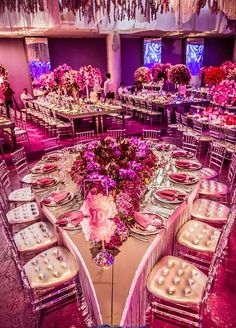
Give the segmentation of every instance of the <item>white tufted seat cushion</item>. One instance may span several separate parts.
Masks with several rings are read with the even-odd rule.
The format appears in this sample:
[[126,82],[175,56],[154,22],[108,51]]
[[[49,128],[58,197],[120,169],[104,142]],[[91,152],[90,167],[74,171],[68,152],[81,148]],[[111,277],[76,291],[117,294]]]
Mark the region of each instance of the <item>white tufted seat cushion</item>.
[[229,207],[225,205],[219,203],[208,199],[204,199],[200,198],[201,199],[196,199],[193,204],[193,206],[191,210],[191,216],[195,219],[206,222],[213,223],[223,223],[226,221],[230,211]]
[[165,256],[159,260],[152,270],[148,276],[147,283],[147,287],[150,292],[157,297],[166,301],[190,306],[192,305],[196,306],[200,303],[202,296],[207,280],[207,276],[192,264],[177,257],[171,256]]
[[209,180],[211,180],[217,178],[219,174],[218,172],[210,168],[205,167],[201,169],[200,174],[200,179]]
[[177,234],[176,238],[178,243],[188,248],[192,249],[196,251],[203,252],[207,254],[211,254],[215,251],[220,235],[220,231],[217,229],[205,223],[199,221],[193,220],[189,220],[180,228]]
[[21,178],[21,182],[28,184],[32,183],[33,179],[32,180],[32,175],[30,174],[29,174],[25,175],[25,176]]
[[226,196],[228,192],[228,188],[227,185],[213,180],[202,180],[200,183],[200,185],[199,194],[203,196],[213,196],[217,198],[222,196]]
[[9,224],[17,224],[33,222],[39,220],[39,210],[36,202],[30,202],[17,207],[7,212],[7,214],[6,214]]
[[36,251],[42,250],[46,248],[51,245],[55,244],[57,240],[56,235],[54,228],[52,224],[48,222],[37,222],[23,229],[14,235],[14,239],[18,250],[19,252]]
[[29,261],[24,265],[24,269],[28,277],[30,284],[32,288],[52,288],[62,284],[66,282],[75,277],[78,271],[78,267],[76,262],[74,258],[70,252],[64,247],[58,246],[49,249],[39,254]]
[[10,193],[8,197],[9,201],[16,202],[28,202],[33,201],[35,197],[30,187],[26,187],[18,189],[17,189]]

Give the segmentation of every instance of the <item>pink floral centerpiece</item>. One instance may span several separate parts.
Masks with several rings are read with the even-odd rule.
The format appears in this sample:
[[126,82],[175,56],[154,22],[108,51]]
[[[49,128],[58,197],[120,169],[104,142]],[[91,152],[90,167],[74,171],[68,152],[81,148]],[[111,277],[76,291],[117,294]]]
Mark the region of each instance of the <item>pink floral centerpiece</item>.
[[236,69],[236,64],[235,62],[227,61],[223,63],[222,63],[221,67],[225,72],[227,76],[228,77],[231,72],[235,69]]
[[190,71],[188,67],[186,65],[182,64],[178,64],[171,67],[169,74],[169,80],[173,83],[179,85],[187,85],[190,83],[191,77]]
[[226,80],[224,80],[217,85],[213,86],[210,91],[211,96],[212,94],[213,100],[214,102],[222,106],[233,105],[235,105],[234,104],[236,100],[236,80],[232,79],[233,80],[228,79]]
[[169,73],[172,66],[170,63],[157,63],[153,65],[149,70],[150,79],[154,82],[157,82],[162,79],[164,80],[168,80],[169,78]]
[[96,85],[101,85],[102,81],[102,78],[100,70],[97,68],[92,67],[91,65],[86,65],[88,66],[84,66],[80,67],[79,71],[78,82],[82,90],[86,89],[87,97],[88,99],[89,97],[89,92],[88,87],[92,87],[92,88]]
[[138,81],[142,83],[149,83],[151,81],[150,78],[149,73],[149,69],[147,67],[143,66],[139,67],[134,73],[134,81],[136,82]]
[[8,71],[4,66],[0,64],[0,86],[3,87],[4,87],[5,84],[8,83]]

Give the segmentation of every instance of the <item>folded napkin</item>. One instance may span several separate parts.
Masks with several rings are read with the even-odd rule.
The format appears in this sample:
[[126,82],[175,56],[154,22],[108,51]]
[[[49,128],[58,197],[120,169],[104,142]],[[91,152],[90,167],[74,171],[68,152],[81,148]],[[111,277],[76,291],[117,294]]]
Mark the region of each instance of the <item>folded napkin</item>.
[[54,178],[40,178],[38,179],[34,182],[32,184],[33,187],[35,187],[47,185],[51,184],[55,181]]
[[163,190],[160,190],[155,193],[160,197],[168,200],[173,201],[177,199],[181,200],[182,199],[185,197],[185,194],[183,194],[175,190],[171,189],[167,189]]
[[56,164],[54,163],[45,163],[43,166],[43,170],[48,170],[52,169],[56,167]]
[[194,176],[186,175],[188,174],[178,173],[172,173],[174,174],[170,174],[170,178],[176,181],[181,182],[189,181],[193,181],[195,178]]
[[180,167],[187,168],[198,168],[199,166],[199,164],[197,163],[186,161],[182,160],[184,161],[176,161],[176,165]]
[[62,155],[58,154],[54,153],[56,154],[49,154],[47,157],[47,159],[53,160],[57,160],[61,158],[61,156]]
[[147,228],[147,226],[148,226],[155,215],[153,214],[146,214],[138,212],[134,212],[134,218],[136,222],[140,225],[145,228]]
[[83,220],[84,216],[82,212],[80,211],[75,212],[75,211],[73,212],[68,212],[63,215],[63,217],[58,220],[57,220],[56,224],[59,225],[67,225],[69,223],[74,224],[72,225],[77,226]]
[[42,203],[46,204],[50,204],[52,201],[52,200],[56,202],[57,204],[65,200],[70,194],[68,191],[56,191],[52,192],[50,196],[43,200]]
[[178,151],[174,151],[172,154],[173,157],[181,157],[179,156],[183,157],[186,157],[187,156],[187,152],[185,151],[180,151],[182,150]]

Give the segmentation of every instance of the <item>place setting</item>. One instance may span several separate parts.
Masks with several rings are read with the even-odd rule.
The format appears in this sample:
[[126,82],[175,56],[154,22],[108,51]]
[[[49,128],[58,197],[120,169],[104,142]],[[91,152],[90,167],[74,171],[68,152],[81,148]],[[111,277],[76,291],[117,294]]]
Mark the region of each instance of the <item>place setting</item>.
[[35,166],[31,169],[31,173],[34,174],[45,174],[50,173],[56,170],[57,170],[57,164],[52,162],[53,163],[42,163]]
[[60,179],[57,177],[49,176],[45,176],[47,177],[40,177],[35,180],[31,183],[31,187],[36,190],[42,190],[54,187],[55,186],[60,182]]
[[172,155],[173,158],[190,158],[194,157],[194,153],[192,152],[181,149],[176,149],[178,150],[174,150],[171,155]]
[[55,190],[49,193],[42,197],[41,204],[48,207],[58,207],[63,206],[67,204],[73,200],[74,196],[75,196],[73,192],[59,189],[60,190]]
[[58,161],[62,159],[63,155],[61,152],[57,152],[53,153],[46,154],[42,157],[42,161],[43,160],[46,162],[53,162],[53,163]]
[[175,163],[176,168],[180,169],[181,170],[196,171],[201,169],[202,168],[202,164],[196,161],[186,160],[176,160]]
[[168,177],[171,182],[186,185],[191,185],[195,184],[199,181],[199,177],[198,176],[191,173],[185,172],[179,172],[177,173],[170,173],[168,176]]

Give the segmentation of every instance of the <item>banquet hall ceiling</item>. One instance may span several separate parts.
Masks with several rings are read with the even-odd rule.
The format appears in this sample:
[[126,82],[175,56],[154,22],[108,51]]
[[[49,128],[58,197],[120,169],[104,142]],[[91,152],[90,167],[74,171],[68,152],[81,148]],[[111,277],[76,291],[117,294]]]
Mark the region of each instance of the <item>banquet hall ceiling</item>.
[[78,1],[72,0],[2,0],[0,3],[0,37],[48,36],[57,37],[102,37],[106,34],[115,31],[127,36],[131,34],[138,37],[143,36],[177,36],[181,37],[188,36],[201,36],[236,35],[236,1],[232,0],[90,0]]

